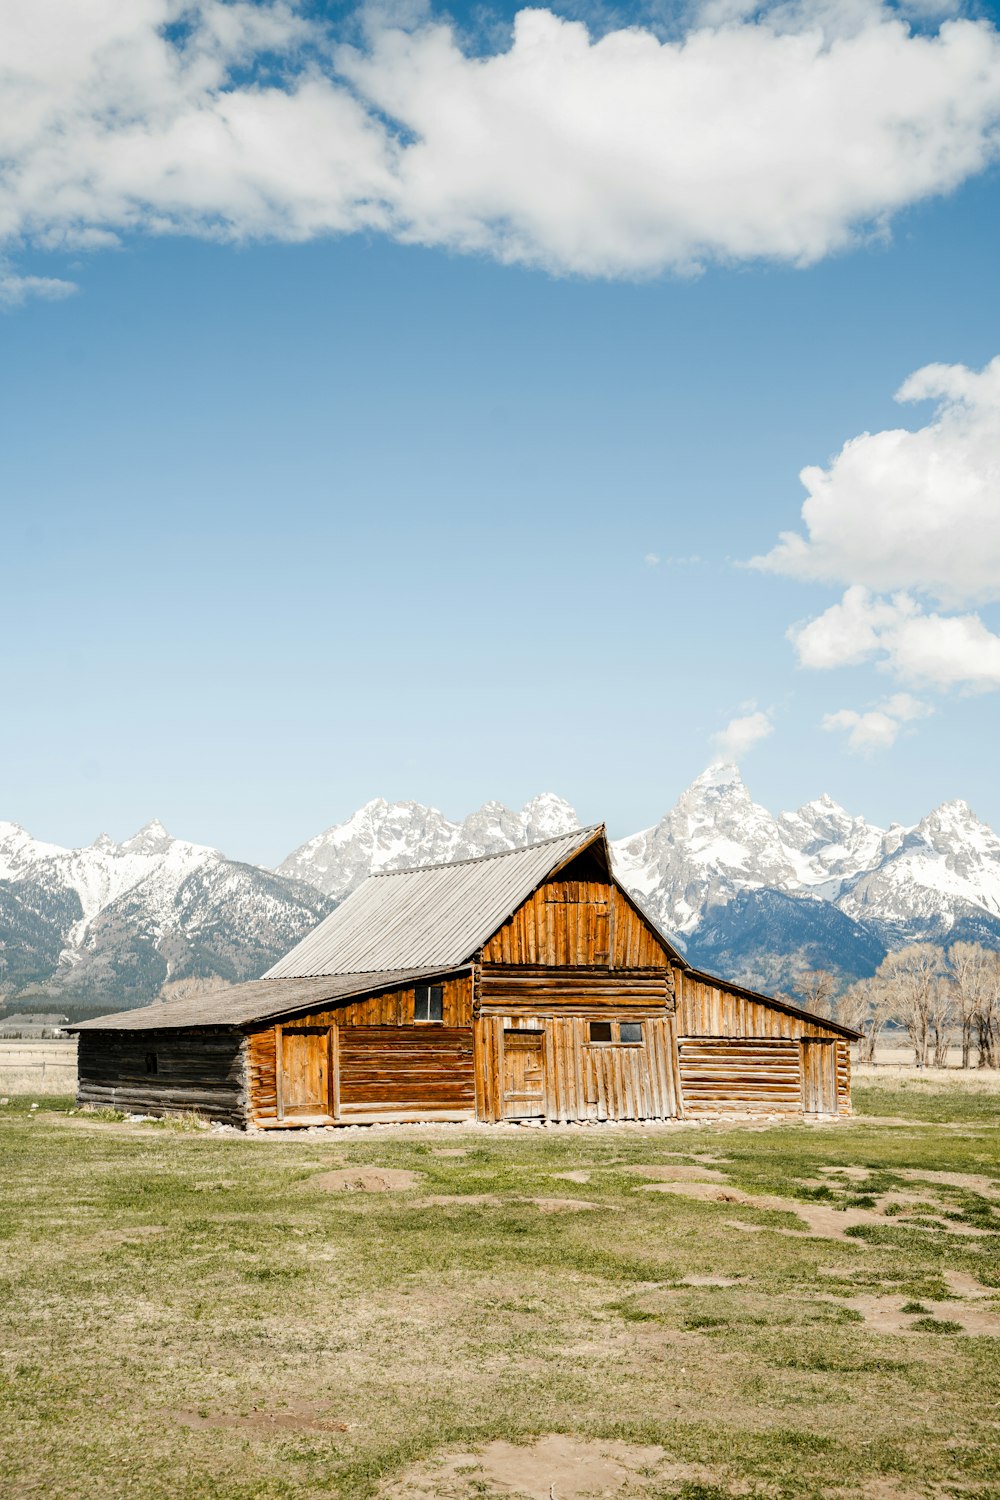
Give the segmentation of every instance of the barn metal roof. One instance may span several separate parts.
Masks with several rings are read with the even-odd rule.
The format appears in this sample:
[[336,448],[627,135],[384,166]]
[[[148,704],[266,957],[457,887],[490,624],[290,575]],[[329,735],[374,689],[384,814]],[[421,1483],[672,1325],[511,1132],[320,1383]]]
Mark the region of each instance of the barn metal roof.
[[128,1031],[220,1026],[237,1027],[251,1022],[274,1019],[318,1006],[327,1000],[338,1001],[357,995],[395,988],[421,979],[444,977],[440,968],[401,970],[289,979],[260,979],[192,996],[158,1001],[138,1009],[119,1012],[66,1027],[69,1031],[98,1030]]
[[603,840],[603,826],[591,826],[513,850],[442,864],[381,873],[371,876],[265,975],[265,979],[366,972],[410,966],[452,966],[465,963],[547,876],[597,839]]

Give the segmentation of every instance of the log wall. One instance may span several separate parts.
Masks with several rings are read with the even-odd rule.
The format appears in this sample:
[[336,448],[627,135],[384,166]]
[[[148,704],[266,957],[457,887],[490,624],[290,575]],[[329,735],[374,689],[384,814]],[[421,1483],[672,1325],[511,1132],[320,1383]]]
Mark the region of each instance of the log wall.
[[[673,993],[667,971],[551,970],[484,965],[477,985],[475,1043],[477,1110],[482,1119],[498,1121],[522,1112],[504,1105],[512,1081],[505,1057],[504,1034],[519,1030],[538,1032],[542,1037],[543,1076],[539,1106],[540,1117],[553,1121],[671,1118],[680,1113],[680,1093],[674,1037]],[[642,1042],[638,1043],[610,1042],[590,1042],[589,1021],[642,1023]]]
[[[81,1031],[79,1037],[77,1102],[81,1105],[99,1106],[155,1115],[194,1111],[210,1119],[240,1125],[244,1123],[246,1102],[243,1036],[231,1031],[125,1031],[119,1032]],[[156,1057],[156,1073],[147,1072],[148,1055]]]
[[[475,1104],[471,1015],[472,989],[471,975],[442,981],[443,1022],[414,1022],[414,987],[407,988],[332,1005],[281,1022],[282,1031],[336,1027],[334,1054],[337,1083],[334,1117],[359,1123],[367,1119],[461,1114],[472,1116]],[[277,1073],[277,1027],[272,1023],[252,1030],[247,1037],[248,1112],[251,1122],[264,1126],[278,1124]]]
[[850,1043],[822,1022],[678,972],[675,976],[677,992],[677,1022],[680,1073],[685,1114],[768,1113],[801,1116],[803,1112],[803,1039],[833,1039],[836,1047],[837,1113],[850,1115]]

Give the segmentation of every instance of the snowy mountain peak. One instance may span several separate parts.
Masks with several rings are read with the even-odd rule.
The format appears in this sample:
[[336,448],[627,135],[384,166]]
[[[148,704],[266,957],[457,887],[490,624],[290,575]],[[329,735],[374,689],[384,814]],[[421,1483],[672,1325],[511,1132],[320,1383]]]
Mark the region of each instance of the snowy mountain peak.
[[115,852],[118,847],[115,842],[107,832],[102,831],[94,840],[89,849],[99,853]]
[[374,871],[463,858],[505,850],[580,826],[573,807],[553,793],[544,793],[528,802],[518,813],[499,801],[489,800],[459,823],[449,821],[438,809],[413,802],[390,803],[374,798],[344,823],[333,825],[297,849],[277,867],[279,874],[307,881],[329,896],[343,897]]
[[687,790],[689,794],[698,789],[716,789],[724,791],[731,789],[746,791],[741,772],[737,764],[733,762],[717,761],[712,763],[696,777]]
[[142,827],[136,834],[121,844],[120,849],[125,853],[154,854],[161,853],[174,842],[171,835],[158,819],[153,819]]
[[568,801],[553,793],[547,791],[529,800],[521,809],[521,817],[526,829],[528,841],[543,839],[569,832],[580,826],[579,819],[575,810]]

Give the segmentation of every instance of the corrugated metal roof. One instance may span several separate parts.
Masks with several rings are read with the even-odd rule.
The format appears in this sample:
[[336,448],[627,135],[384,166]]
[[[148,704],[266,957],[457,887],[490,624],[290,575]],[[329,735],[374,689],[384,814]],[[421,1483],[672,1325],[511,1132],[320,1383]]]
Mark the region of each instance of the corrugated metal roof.
[[152,1030],[207,1026],[237,1027],[255,1021],[273,1019],[321,1005],[326,1000],[338,1001],[356,995],[391,989],[425,978],[442,976],[441,968],[410,969],[291,979],[260,979],[198,995],[158,1001],[138,1009],[115,1013],[64,1028],[71,1031],[94,1030]]
[[266,974],[265,979],[328,974],[345,974],[413,966],[452,966],[466,962],[547,875],[604,834],[603,828],[595,825],[513,850],[444,864],[385,872],[370,877]]

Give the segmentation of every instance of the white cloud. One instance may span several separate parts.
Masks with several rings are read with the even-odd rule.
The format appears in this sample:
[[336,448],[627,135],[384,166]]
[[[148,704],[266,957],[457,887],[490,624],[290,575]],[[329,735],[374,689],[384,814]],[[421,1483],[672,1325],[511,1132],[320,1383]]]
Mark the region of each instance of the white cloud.
[[660,555],[650,552],[644,555],[644,561],[647,566],[652,567],[658,566],[661,560]]
[[18,274],[0,261],[0,306],[16,306],[31,298],[47,300],[59,300],[73,294],[78,289],[75,283],[62,279]]
[[808,467],[800,475],[809,495],[801,510],[806,534],[784,533],[774,550],[751,561],[754,566],[799,577],[862,585],[880,592],[902,589],[925,592],[947,606],[1000,598],[1000,356],[978,373],[962,365],[928,365],[908,378],[897,394],[899,401],[937,400],[938,408],[930,422],[914,431],[897,429],[859,435],[846,443],[828,468]]
[[1000,103],[1000,36],[986,21],[946,20],[935,34],[913,34],[898,11],[872,2],[784,5],[746,17],[730,6],[668,42],[637,26],[598,36],[541,8],[519,12],[508,50],[470,56],[449,25],[420,19],[407,29],[370,16],[365,48],[335,47],[327,29],[289,4],[180,0],[15,0],[0,9],[0,149],[6,166],[0,191],[0,242],[96,246],[130,230],[291,239],[376,227],[397,237],[570,272],[614,276],[689,269],[707,261],[766,257],[806,264],[852,241],[905,205],[950,189],[996,159]]
[[724,760],[738,760],[773,732],[774,727],[769,714],[763,711],[755,711],[732,719],[726,727],[711,737],[719,759]]
[[854,753],[868,754],[890,748],[895,743],[904,724],[929,715],[933,710],[930,706],[904,693],[894,695],[873,709],[864,712],[848,709],[842,709],[824,716],[821,726],[828,731],[846,731],[848,735],[848,748]]
[[906,681],[944,689],[956,687],[968,693],[1000,689],[1000,637],[988,630],[977,614],[945,615],[923,612],[919,604],[904,593],[887,600],[873,596],[862,585],[856,585],[846,591],[842,600],[814,619],[788,631],[802,666],[820,670],[872,661]]

